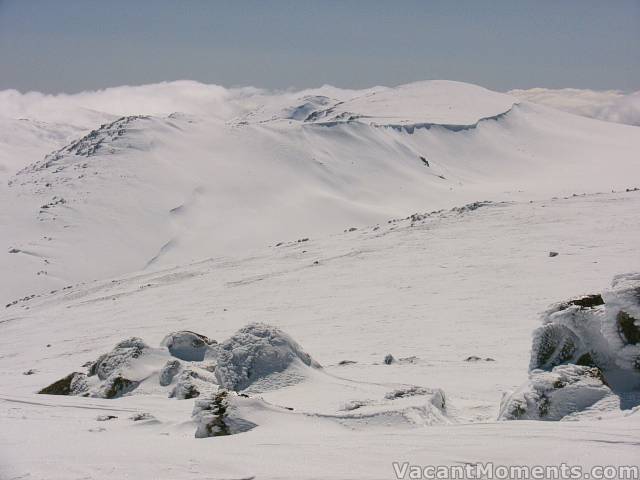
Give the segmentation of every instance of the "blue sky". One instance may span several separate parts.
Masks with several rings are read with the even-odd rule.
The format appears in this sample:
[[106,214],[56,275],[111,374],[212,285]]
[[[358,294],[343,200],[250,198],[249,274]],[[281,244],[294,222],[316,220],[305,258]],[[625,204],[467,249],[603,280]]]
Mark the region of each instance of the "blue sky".
[[64,1],[0,0],[0,89],[15,88],[22,91],[71,92],[128,84],[132,85],[185,78],[228,86],[252,85],[266,88],[311,87],[328,83],[336,86],[360,88],[375,85],[394,85],[422,79],[449,79],[475,83],[497,90],[537,87],[640,90],[640,0],[440,1],[288,1],[266,1],[68,0]]

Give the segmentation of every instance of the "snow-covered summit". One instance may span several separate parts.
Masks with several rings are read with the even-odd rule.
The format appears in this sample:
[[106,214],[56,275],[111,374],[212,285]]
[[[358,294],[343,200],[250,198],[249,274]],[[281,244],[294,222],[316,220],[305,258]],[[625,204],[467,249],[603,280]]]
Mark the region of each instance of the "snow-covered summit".
[[635,187],[630,179],[640,177],[640,138],[635,127],[603,123],[521,101],[517,106],[513,97],[468,84],[445,81],[420,82],[391,88],[377,87],[359,91],[326,87],[298,92],[270,92],[254,89],[231,89],[185,81],[56,96],[0,92],[0,123],[15,127],[20,137],[0,136],[0,170],[7,183],[0,185],[0,269],[9,273],[0,285],[0,298],[4,303],[36,293],[58,289],[75,282],[115,276],[134,270],[158,268],[276,244],[286,240],[307,238],[389,221],[412,212],[451,208],[481,200],[528,200]]

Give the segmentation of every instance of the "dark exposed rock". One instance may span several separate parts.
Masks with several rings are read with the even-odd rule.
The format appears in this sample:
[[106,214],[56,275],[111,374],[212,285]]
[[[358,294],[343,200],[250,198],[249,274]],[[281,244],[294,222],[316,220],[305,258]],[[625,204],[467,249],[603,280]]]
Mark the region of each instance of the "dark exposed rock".
[[195,437],[200,438],[223,436],[232,435],[250,430],[256,426],[256,424],[243,418],[242,419],[240,406],[245,402],[250,402],[253,400],[247,400],[245,395],[241,396],[223,389],[207,397],[196,400],[193,411],[192,417],[197,426]]
[[406,387],[400,388],[386,394],[385,395],[385,399],[389,400],[393,400],[399,398],[421,395],[425,395],[432,392],[422,387],[416,386],[408,386]]
[[569,301],[570,304],[579,306],[585,308],[593,308],[597,306],[604,305],[604,300],[600,294],[594,294],[592,295],[588,295],[574,299]]
[[130,380],[119,374],[111,375],[104,384],[100,392],[100,396],[108,399],[120,397],[134,390],[139,384],[139,382]]
[[39,394],[60,395],[76,395],[83,392],[87,389],[86,378],[85,374],[78,372],[74,372],[42,389],[38,392]]
[[463,361],[468,362],[477,362],[482,361],[489,362],[493,362],[496,361],[492,358],[488,357],[484,358],[484,359],[478,356],[474,355],[468,357]]
[[601,294],[593,294],[579,297],[569,300],[560,304],[557,310],[563,310],[568,308],[572,306],[577,306],[581,308],[595,308],[599,306],[604,305],[604,301]]
[[343,360],[339,362],[338,365],[341,366],[349,365],[357,363],[356,361],[348,360]]
[[201,415],[201,419],[206,420],[199,423],[195,434],[195,438],[201,438],[231,435],[230,431],[224,420],[225,415],[228,407],[227,397],[228,393],[225,389],[212,396],[214,397],[208,402],[198,402],[196,405],[197,413]]
[[384,358],[383,362],[384,362],[385,365],[390,365],[396,361],[392,354],[387,354]]
[[118,417],[114,415],[100,415],[95,419],[98,421],[107,421],[115,419],[119,418]]
[[635,345],[640,343],[640,322],[632,317],[626,312],[621,310],[617,315],[616,320],[621,338],[624,341],[629,344]]

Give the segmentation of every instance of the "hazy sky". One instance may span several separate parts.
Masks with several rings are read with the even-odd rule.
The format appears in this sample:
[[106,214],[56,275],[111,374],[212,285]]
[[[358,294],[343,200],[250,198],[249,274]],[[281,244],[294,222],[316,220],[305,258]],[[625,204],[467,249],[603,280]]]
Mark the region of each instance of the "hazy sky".
[[127,84],[141,84],[165,80],[190,79],[227,86],[254,86],[276,88],[319,86],[326,83],[342,87],[393,85],[424,79],[450,79],[475,83],[497,90],[538,86],[640,90],[640,0],[456,1],[307,1],[303,0],[277,1],[59,0],[0,0],[0,89],[38,90],[48,92],[70,92]]

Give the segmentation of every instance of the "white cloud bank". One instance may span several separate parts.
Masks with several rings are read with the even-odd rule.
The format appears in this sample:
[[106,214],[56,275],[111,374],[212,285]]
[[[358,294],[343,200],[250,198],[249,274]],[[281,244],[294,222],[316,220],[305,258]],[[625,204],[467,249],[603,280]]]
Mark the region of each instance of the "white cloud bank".
[[632,125],[640,126],[640,91],[629,94],[614,90],[604,91],[598,91],[582,89],[557,89],[534,88],[526,90],[512,90],[508,93],[521,99],[552,107],[575,114],[607,121]]

